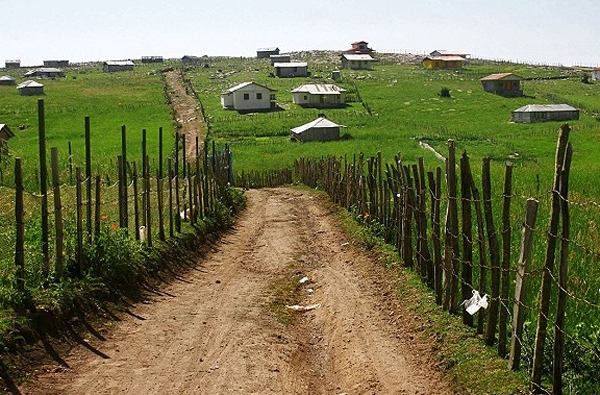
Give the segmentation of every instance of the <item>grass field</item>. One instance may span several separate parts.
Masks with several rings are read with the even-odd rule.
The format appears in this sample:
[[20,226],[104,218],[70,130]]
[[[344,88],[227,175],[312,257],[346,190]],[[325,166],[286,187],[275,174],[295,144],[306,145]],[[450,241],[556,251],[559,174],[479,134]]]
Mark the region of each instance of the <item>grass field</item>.
[[[152,161],[156,159],[159,127],[164,127],[166,144],[171,147],[174,128],[171,111],[163,93],[163,84],[160,74],[149,67],[139,67],[135,71],[106,74],[98,67],[68,68],[66,78],[42,79],[45,93],[42,97],[45,103],[47,147],[58,147],[62,168],[68,170],[69,142],[72,146],[72,158],[74,166],[83,166],[85,150],[85,117],[90,116],[93,165],[94,173],[115,175],[116,158],[121,149],[121,128],[124,124],[127,129],[128,156],[130,160],[141,160],[141,129],[147,129],[148,149]],[[26,178],[25,183],[31,187],[37,185],[36,177],[37,161],[39,156],[38,139],[38,96],[19,96],[14,86],[0,86],[0,123],[8,124],[16,135],[10,142],[10,149],[12,157],[23,157]],[[12,73],[19,83],[24,80],[22,71]],[[8,186],[12,181],[9,176],[2,181]],[[11,174],[10,169],[5,169],[5,174]]]

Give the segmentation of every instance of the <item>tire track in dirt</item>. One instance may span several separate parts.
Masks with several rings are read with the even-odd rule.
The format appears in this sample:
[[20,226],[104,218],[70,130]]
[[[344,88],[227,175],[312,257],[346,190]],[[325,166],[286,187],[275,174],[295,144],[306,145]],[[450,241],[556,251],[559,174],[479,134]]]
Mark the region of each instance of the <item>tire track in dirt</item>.
[[[177,279],[149,301],[136,307],[134,313],[143,319],[127,316],[112,328],[104,341],[90,339],[88,343],[109,358],[102,358],[86,349],[81,348],[64,357],[71,369],[58,369],[47,365],[37,381],[21,386],[22,394],[102,395],[124,393],[136,395],[163,394],[450,394],[449,386],[439,372],[429,366],[426,358],[411,354],[400,327],[391,324],[382,300],[381,289],[373,280],[373,262],[357,247],[347,242],[324,206],[309,193],[288,189],[248,190],[248,208],[239,218],[234,229],[224,237],[214,250],[183,278]],[[308,276],[313,293],[305,292],[305,303],[321,303],[321,308],[302,313],[289,325],[278,323],[268,307],[272,297],[270,283],[289,275],[291,271]]]

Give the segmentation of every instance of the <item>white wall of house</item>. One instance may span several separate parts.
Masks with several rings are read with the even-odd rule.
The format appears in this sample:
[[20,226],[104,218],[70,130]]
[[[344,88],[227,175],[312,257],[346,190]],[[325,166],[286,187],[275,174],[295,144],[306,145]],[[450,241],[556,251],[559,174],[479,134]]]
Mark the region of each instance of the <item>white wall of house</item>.
[[224,109],[245,110],[254,110],[269,109],[271,106],[270,91],[263,87],[253,84],[252,84],[231,92],[227,92],[221,95],[221,102]]
[[596,69],[598,70],[593,70],[591,74],[592,74],[592,79],[596,80],[600,80],[600,69]]

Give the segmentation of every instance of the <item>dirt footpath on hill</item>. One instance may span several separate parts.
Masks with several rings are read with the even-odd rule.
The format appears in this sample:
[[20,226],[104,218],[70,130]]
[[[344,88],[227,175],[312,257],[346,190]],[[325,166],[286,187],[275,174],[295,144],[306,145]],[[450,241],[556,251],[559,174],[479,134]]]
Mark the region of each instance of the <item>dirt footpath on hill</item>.
[[173,70],[165,73],[166,87],[166,92],[170,99],[178,126],[178,132],[186,137],[186,156],[191,159],[195,158],[196,148],[196,137],[198,137],[198,143],[201,150],[206,134],[207,127],[202,115],[199,104],[196,98],[187,92],[179,71]]
[[[63,358],[70,368],[44,366],[38,380],[20,387],[22,394],[69,395],[127,394],[134,395],[173,394],[326,394],[330,395],[383,394],[453,394],[443,376],[432,364],[424,347],[415,344],[402,315],[389,299],[390,289],[383,280],[382,270],[359,247],[349,243],[324,205],[309,193],[291,189],[248,190],[248,208],[240,217],[233,231],[224,236],[215,249],[184,277],[176,279],[147,303],[134,307],[133,312],[104,333],[105,341],[89,336],[89,348],[77,348]],[[317,305],[314,309],[295,313],[297,317],[289,324],[279,323],[269,306],[277,280],[308,277],[301,287],[302,306]]]

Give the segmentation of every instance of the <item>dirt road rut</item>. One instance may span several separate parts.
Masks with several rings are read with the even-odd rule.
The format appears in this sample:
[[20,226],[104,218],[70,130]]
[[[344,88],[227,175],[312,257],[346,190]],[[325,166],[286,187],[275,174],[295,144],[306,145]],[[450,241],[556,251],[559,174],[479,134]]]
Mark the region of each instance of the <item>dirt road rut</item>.
[[[76,349],[64,358],[70,369],[47,366],[37,381],[21,386],[22,394],[145,394],[435,394],[452,394],[449,385],[423,354],[416,353],[394,311],[390,311],[385,299],[386,289],[378,279],[379,270],[359,248],[348,242],[318,198],[304,192],[290,189],[248,190],[248,208],[239,219],[233,231],[226,235],[211,253],[183,278],[176,280],[148,303],[136,307],[134,313],[115,325],[108,333],[105,340],[89,339],[90,345],[100,351],[95,354],[84,348]],[[274,282],[291,275],[309,278],[301,289],[304,305],[317,304],[318,308],[303,312],[290,324],[279,323],[269,308]]]

